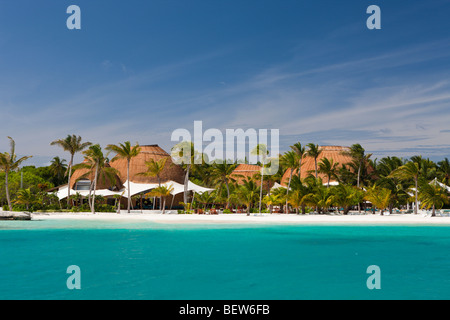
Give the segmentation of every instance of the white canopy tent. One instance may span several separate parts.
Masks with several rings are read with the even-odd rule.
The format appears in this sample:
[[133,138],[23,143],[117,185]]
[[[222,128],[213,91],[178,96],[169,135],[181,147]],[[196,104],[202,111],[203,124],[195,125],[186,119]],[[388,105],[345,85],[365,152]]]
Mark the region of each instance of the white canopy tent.
[[429,183],[432,184],[437,184],[441,187],[445,189],[450,192],[450,187],[438,181],[436,177],[432,182]]
[[[117,195],[122,195],[124,191],[125,190],[117,191],[113,191],[106,189],[100,189],[95,191],[95,195],[97,196],[101,196],[106,197]],[[59,189],[56,194],[60,200],[67,198],[68,192],[68,188],[69,187],[65,186]],[[76,195],[74,194],[78,193],[84,197],[88,197],[89,195],[89,190],[75,190],[71,189],[70,192],[71,195]]]
[[[131,196],[147,191],[149,191],[159,186],[159,184],[152,184],[138,183],[130,182],[130,192]],[[184,192],[184,185],[171,180],[161,184],[162,186],[173,187],[171,194],[174,195]],[[196,193],[200,193],[213,191],[215,189],[207,188],[203,187],[195,184],[189,180],[187,190],[192,191]],[[128,195],[127,187],[128,185],[128,181],[124,182],[125,191],[124,196]]]

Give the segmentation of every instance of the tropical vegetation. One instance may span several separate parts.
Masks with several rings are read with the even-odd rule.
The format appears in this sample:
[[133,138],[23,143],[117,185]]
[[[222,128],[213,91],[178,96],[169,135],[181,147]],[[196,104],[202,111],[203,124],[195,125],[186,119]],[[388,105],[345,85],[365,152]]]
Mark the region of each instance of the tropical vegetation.
[[[240,177],[233,172],[239,164],[246,161],[230,160],[218,162],[205,161],[205,157],[194,149],[192,143],[184,142],[172,149],[173,162],[183,166],[185,172],[184,209],[186,213],[221,208],[226,212],[238,212],[247,213],[266,212],[306,214],[314,212],[318,214],[333,212],[337,214],[348,214],[352,211],[373,213],[377,210],[393,212],[397,209],[411,208],[409,212],[417,214],[420,209],[428,209],[436,216],[436,210],[449,207],[448,187],[450,180],[450,163],[448,158],[436,162],[418,155],[408,158],[389,156],[376,159],[359,144],[355,144],[341,153],[351,160],[341,163],[323,156],[321,147],[313,143],[303,144],[297,141],[283,154],[279,156],[279,171],[269,175],[267,169],[268,151],[266,145],[259,145],[251,152],[259,157],[261,170],[251,177]],[[70,156],[69,161],[55,156],[47,167],[23,166],[31,156],[17,157],[15,141],[10,136],[10,151],[0,153],[0,204],[6,210],[32,211],[37,210],[61,210],[98,212],[103,211],[116,211],[121,207],[120,196],[116,197],[114,204],[95,194],[99,182],[114,183],[118,171],[108,165],[110,161],[126,158],[128,169],[132,159],[140,153],[140,146],[136,143],[133,147],[129,141],[115,145],[110,144],[105,149],[116,154],[111,160],[100,145],[82,141],[81,136],[69,135],[65,139],[55,140],[50,144],[62,147]],[[159,186],[144,196],[160,198],[160,207],[163,212],[167,208],[166,201],[171,195],[171,187],[161,184],[161,174],[166,166],[166,159],[146,161],[146,169],[139,175],[157,178]],[[73,171],[81,168],[86,172],[82,177],[91,181],[89,195],[86,200],[79,194],[68,194],[67,200],[60,201],[54,193],[56,187],[70,181]],[[216,190],[189,197],[187,185],[190,181]],[[307,173],[302,167],[308,157],[314,164],[314,169]],[[85,158],[82,163],[76,165],[72,162],[78,152]],[[128,193],[127,211],[136,203]],[[275,182],[284,186],[277,188],[270,188]],[[129,168],[126,180],[130,181]]]

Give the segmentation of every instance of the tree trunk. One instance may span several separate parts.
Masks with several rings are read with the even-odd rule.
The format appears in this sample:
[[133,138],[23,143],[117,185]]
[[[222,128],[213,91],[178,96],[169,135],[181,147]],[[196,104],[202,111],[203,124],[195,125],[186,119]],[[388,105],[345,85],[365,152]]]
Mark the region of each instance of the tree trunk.
[[92,212],[92,195],[91,197],[93,186],[93,182],[90,183],[88,198],[88,201],[89,207],[91,210]]
[[95,193],[97,185],[98,171],[98,164],[97,164],[95,173],[94,182],[93,194],[92,201],[92,207],[91,209],[93,214],[95,214]]
[[434,217],[436,216],[435,211],[435,205],[433,204],[432,208],[432,212],[431,216]]
[[290,175],[289,179],[288,186],[286,193],[286,211],[288,207],[288,196],[291,183],[292,176],[294,168],[291,168]]
[[11,212],[13,211],[10,198],[9,189],[8,183],[9,184],[8,180],[9,172],[7,171],[5,171],[5,188],[7,200],[9,208],[9,209]]
[[130,213],[131,198],[130,191],[130,177],[129,173],[130,165],[130,159],[127,159],[127,179],[128,197],[127,212]]
[[417,214],[418,212],[418,178],[415,178],[415,199],[414,214]]
[[164,197],[163,204],[163,210],[162,214],[165,214],[165,209],[166,197]]
[[[360,175],[361,167],[361,163],[360,163],[358,168],[357,181],[357,187],[359,190],[360,186]],[[361,211],[361,207],[359,201],[358,203],[358,212],[360,215]]]
[[263,179],[264,173],[263,168],[264,170],[264,163],[261,170],[261,181],[260,192],[259,209],[259,213],[261,213],[262,196],[263,192]]
[[300,158],[299,162],[298,177],[301,178],[301,170],[302,162],[302,158]]
[[228,182],[225,178],[225,182],[227,190],[227,198],[226,209],[229,209],[229,204],[230,192]]
[[315,160],[315,177],[317,180],[318,176],[318,172],[317,163],[317,158],[313,159]]
[[187,192],[189,177],[190,165],[187,165],[186,176],[185,174],[184,189],[184,197],[183,201],[186,205],[188,201],[187,200]]
[[70,185],[72,170],[74,156],[75,155],[71,153],[71,159],[69,164],[68,181],[68,191],[67,202],[67,206],[69,206],[70,196],[70,191],[71,187]]
[[[161,186],[161,180],[158,174],[157,176],[158,180],[158,184],[160,188]],[[160,208],[159,208],[161,211],[162,198],[160,195],[159,200],[159,204]],[[165,198],[164,201],[165,203]]]

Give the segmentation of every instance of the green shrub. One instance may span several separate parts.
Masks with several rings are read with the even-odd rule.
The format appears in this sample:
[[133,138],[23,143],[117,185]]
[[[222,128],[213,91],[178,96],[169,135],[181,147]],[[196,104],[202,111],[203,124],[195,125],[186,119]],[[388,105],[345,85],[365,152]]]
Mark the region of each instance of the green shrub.
[[223,212],[225,214],[229,214],[233,212],[229,209],[224,209]]

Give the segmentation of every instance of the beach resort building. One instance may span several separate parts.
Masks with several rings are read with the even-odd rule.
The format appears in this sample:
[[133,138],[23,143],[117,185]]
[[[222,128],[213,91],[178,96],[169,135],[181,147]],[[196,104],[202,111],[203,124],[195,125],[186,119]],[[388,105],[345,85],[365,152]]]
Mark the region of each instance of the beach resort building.
[[[344,152],[350,151],[350,147],[336,146],[322,146],[318,149],[322,151],[317,159],[317,163],[320,163],[322,159],[326,158],[329,160],[339,164],[338,167],[339,168],[352,162],[353,160],[351,156],[344,154]],[[314,158],[308,156],[304,156],[302,160],[301,173],[301,179],[305,178],[311,174],[315,175],[315,162]],[[290,169],[287,169],[284,174],[281,181],[281,185],[286,186],[288,185],[289,178],[291,171]],[[318,172],[318,176],[322,179],[323,184],[328,184],[328,177],[324,174]],[[339,184],[335,178],[330,178],[330,185],[334,185]],[[297,167],[293,172],[294,175],[299,173]]]
[[[155,206],[151,202],[156,201],[156,208],[159,207],[158,199],[143,199],[144,194],[159,186],[159,184],[173,187],[172,199],[168,199],[169,206],[179,207],[179,203],[183,201],[185,171],[180,165],[173,163],[171,156],[158,145],[140,145],[141,150],[139,154],[131,159],[129,171],[130,183],[130,193],[132,197],[136,196],[133,201],[133,207],[140,207],[144,205],[146,209],[150,209]],[[115,202],[113,196],[118,194],[122,195],[121,201],[124,205],[128,194],[127,167],[127,160],[123,158],[113,159],[107,164],[118,171],[113,182],[106,177],[98,179],[96,191],[96,195],[102,195],[107,198],[109,203]],[[91,183],[94,179],[94,173],[86,169],[78,169],[73,172],[70,182],[71,194],[79,193],[86,196],[89,191]],[[158,176],[150,176],[140,174],[147,171],[146,163],[152,160],[157,161],[165,159],[164,167]],[[188,191],[193,192],[202,192],[212,190],[194,184],[189,182],[188,187]],[[59,187],[58,195],[60,199],[67,197],[67,185]]]

